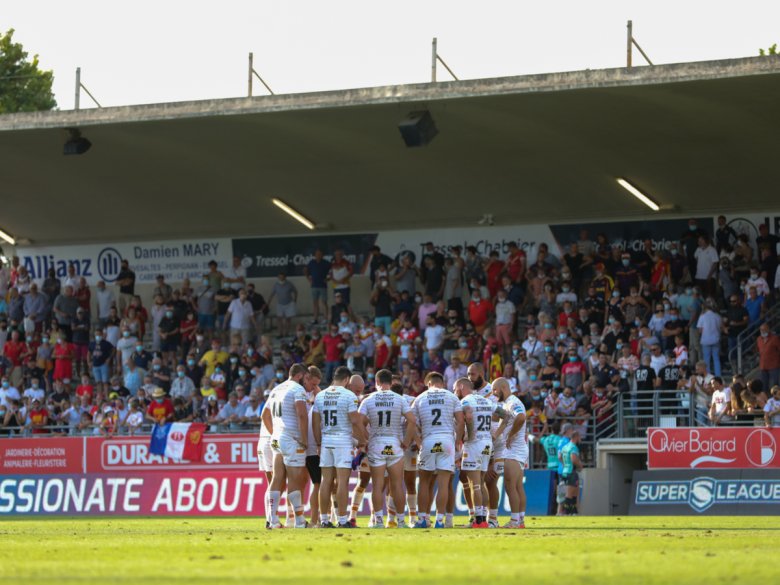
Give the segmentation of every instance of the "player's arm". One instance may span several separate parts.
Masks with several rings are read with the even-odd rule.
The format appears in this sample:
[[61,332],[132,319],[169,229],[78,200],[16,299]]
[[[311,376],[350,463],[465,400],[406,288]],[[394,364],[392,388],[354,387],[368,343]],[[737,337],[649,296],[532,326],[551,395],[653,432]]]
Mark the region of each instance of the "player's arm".
[[456,437],[463,437],[465,430],[465,419],[463,410],[459,410],[454,412],[455,419],[456,433]]
[[526,414],[523,412],[515,415],[513,422],[506,440],[506,446],[510,447],[514,439],[519,432],[525,423],[526,419]]
[[416,418],[413,412],[410,410],[404,414],[407,424],[404,440],[402,445],[404,449],[409,448],[416,439],[416,429],[417,427]]
[[469,438],[473,436],[474,430],[474,423],[473,410],[469,405],[464,405],[462,414],[464,421],[464,427],[465,431],[462,436],[460,432],[456,434],[457,440],[465,442]]
[[366,427],[362,423],[362,415],[356,410],[349,413],[349,419],[352,425],[352,431],[353,435],[358,442],[358,446],[365,446],[367,443],[367,436]]
[[579,471],[583,468],[583,465],[581,460],[579,454],[572,452],[570,455],[573,466]]
[[503,406],[498,405],[495,409],[493,413],[493,421],[500,421],[503,423],[507,421],[511,418],[511,414],[503,408]]
[[322,442],[321,423],[320,414],[315,408],[312,412],[312,431],[315,441],[317,447],[319,448]]
[[261,419],[262,423],[265,427],[269,434],[273,434],[273,428],[271,411],[269,407],[269,401],[266,402],[261,413]]
[[295,408],[301,439],[298,441],[304,449],[308,447],[308,414],[305,400],[295,400]]

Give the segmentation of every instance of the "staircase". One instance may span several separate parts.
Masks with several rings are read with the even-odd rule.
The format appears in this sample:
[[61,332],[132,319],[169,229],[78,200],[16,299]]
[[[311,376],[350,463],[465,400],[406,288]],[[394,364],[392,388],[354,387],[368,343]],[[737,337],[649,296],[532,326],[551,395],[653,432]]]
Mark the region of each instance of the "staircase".
[[[754,325],[741,333],[737,338],[737,345],[728,355],[728,361],[734,373],[742,373],[749,379],[756,375],[759,363],[759,356],[756,345],[756,341],[760,334],[758,325]],[[767,323],[773,332],[777,332],[780,327],[780,303],[775,303],[766,313],[761,323]]]

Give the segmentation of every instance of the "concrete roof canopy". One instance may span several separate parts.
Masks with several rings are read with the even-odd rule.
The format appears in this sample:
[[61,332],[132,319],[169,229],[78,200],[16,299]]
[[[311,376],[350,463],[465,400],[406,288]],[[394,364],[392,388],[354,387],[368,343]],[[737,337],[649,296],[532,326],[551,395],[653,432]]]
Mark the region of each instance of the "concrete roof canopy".
[[[776,162],[776,142],[780,119],[775,97],[780,94],[780,57],[759,58],[374,88],[302,94],[0,116],[0,173],[1,229],[35,244],[50,244],[190,237],[294,234],[308,231],[271,204],[271,197],[281,198],[326,229],[343,232],[472,225],[485,213],[492,213],[501,224],[557,222],[647,216],[649,210],[617,185],[614,178],[625,176],[672,213],[696,215],[775,208],[780,166]],[[440,133],[427,147],[406,148],[396,126],[408,112],[422,109],[430,110]],[[79,128],[94,146],[83,156],[63,156],[64,128]]]

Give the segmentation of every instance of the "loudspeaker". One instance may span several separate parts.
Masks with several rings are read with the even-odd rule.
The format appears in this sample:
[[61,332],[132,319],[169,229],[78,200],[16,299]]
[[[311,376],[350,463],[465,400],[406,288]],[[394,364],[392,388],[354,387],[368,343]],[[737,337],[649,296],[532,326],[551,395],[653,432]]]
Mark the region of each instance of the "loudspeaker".
[[64,145],[63,152],[64,155],[81,155],[88,151],[91,147],[91,142],[87,139],[83,137],[68,140]]
[[438,132],[430,112],[426,111],[412,112],[403,120],[399,124],[399,130],[407,147],[414,147],[427,145],[438,133]]

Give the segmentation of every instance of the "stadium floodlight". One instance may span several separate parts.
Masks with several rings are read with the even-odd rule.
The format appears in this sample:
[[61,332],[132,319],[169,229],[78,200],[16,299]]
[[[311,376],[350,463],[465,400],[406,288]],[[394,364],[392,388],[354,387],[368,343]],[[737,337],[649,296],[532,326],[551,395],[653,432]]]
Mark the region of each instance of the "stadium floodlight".
[[2,230],[0,230],[0,238],[8,243],[12,246],[16,244],[16,239],[14,238],[6,232]]
[[628,181],[624,178],[617,178],[616,181],[625,189],[633,195],[653,211],[659,211],[660,207],[658,204]]
[[315,229],[315,224],[307,218],[297,211],[281,200],[276,198],[272,198],[272,203],[281,209],[289,215],[308,228],[308,229],[313,230]]

